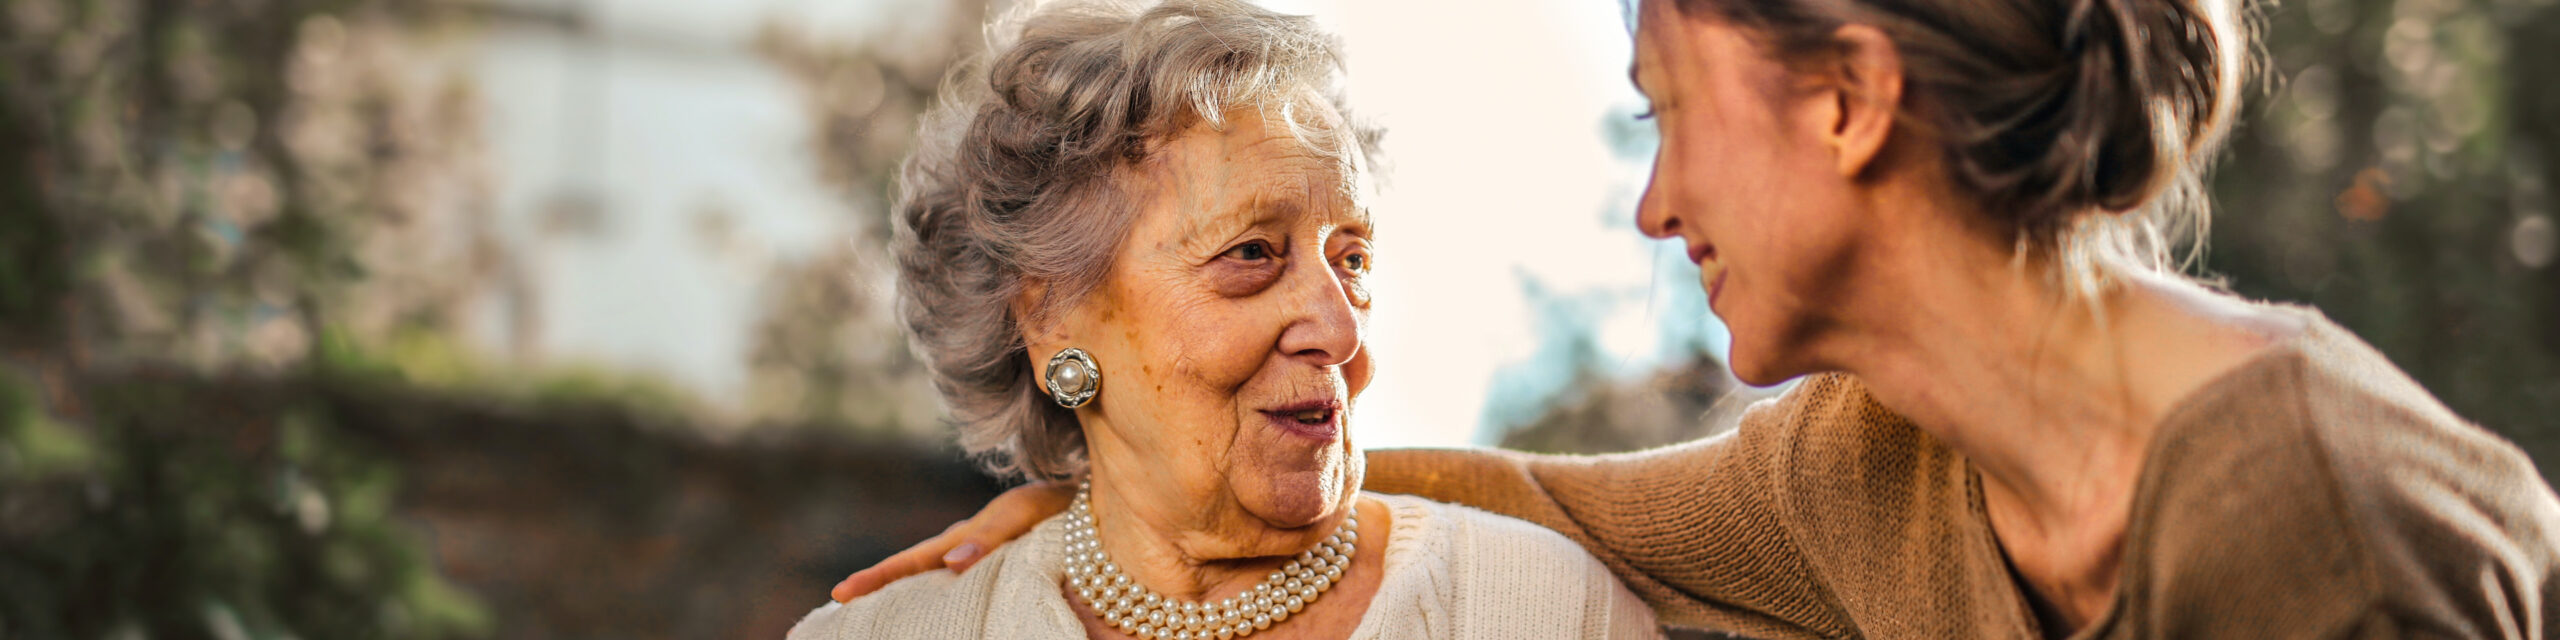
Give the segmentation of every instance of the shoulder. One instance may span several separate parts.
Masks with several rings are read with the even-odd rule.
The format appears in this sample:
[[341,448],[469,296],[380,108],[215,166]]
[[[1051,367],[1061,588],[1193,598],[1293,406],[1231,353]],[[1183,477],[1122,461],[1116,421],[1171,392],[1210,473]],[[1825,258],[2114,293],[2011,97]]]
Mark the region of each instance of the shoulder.
[[[1957,456],[1937,438],[1879,402],[1859,378],[1842,372],[1805,376],[1779,396],[1756,403],[1746,410],[1736,433],[1748,449],[1774,458],[1772,471],[1821,479],[1852,478],[1867,470],[1913,470],[1931,473],[1957,461]],[[1851,495],[1908,484],[1914,478],[1876,478],[1859,486],[1838,488]]]
[[905,638],[974,637],[982,627],[1006,561],[1015,545],[998,548],[967,574],[955,574],[945,568],[902,579],[874,593],[846,603],[827,603],[810,612],[788,632],[787,640],[845,640],[894,637]]
[[[2333,485],[2344,516],[2364,532],[2367,544],[2422,543],[2440,544],[2489,543],[2504,538],[2560,549],[2560,501],[2521,449],[2493,432],[2460,418],[2385,357],[2345,329],[2315,315],[2299,341],[2298,352],[2281,356],[2276,367],[2251,386],[2264,390],[2276,406],[2268,418],[2293,418],[2294,426],[2262,437],[2299,437],[2307,441],[2318,465],[2311,470]],[[2407,527],[2468,526],[2477,529],[2452,539],[2401,540],[2401,534],[2435,535]]]
[[2145,548],[2149,589],[2163,606],[2202,621],[2270,606],[2342,625],[2378,608],[2427,616],[2495,617],[2497,612],[2454,613],[2456,609],[2542,601],[2560,551],[2560,504],[2520,450],[2488,431],[2462,420],[2352,333],[2304,309],[2301,333],[2226,375],[2163,421],[2137,502],[2132,544]]
[[[1449,606],[1451,619],[1470,629],[1502,632],[1507,637],[1651,637],[1656,624],[1651,610],[1612,575],[1608,568],[1567,537],[1528,522],[1468,507],[1411,497],[1372,494],[1390,507],[1392,515],[1388,572],[1436,584],[1434,598]],[[1539,635],[1538,628],[1562,635]]]
[[[2320,445],[2353,539],[2362,545],[2368,572],[2389,604],[2449,623],[2549,618],[2560,590],[2560,500],[2523,451],[2505,439],[2456,415],[2378,352],[2344,329],[2322,319],[2313,323],[2300,364],[2301,403],[2308,434]],[[2514,612],[2516,604],[2545,610]]]
[[1411,541],[1447,554],[1471,554],[1504,556],[1552,566],[1578,566],[1583,563],[1599,564],[1579,546],[1561,534],[1525,521],[1461,505],[1442,503],[1409,496],[1374,495],[1391,509],[1395,542]]

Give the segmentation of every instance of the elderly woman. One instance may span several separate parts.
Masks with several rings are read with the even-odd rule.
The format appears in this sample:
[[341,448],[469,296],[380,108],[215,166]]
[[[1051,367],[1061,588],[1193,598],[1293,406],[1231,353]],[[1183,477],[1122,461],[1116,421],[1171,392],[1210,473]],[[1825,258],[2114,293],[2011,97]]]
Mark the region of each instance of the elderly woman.
[[[1671,623],[1720,627],[1766,638],[2550,638],[2560,626],[2560,501],[2518,448],[2457,417],[2370,347],[2314,310],[2246,301],[2180,275],[2174,250],[2202,240],[2201,175],[2237,109],[2253,46],[2237,0],[1640,0],[1634,79],[1651,100],[1663,140],[1636,223],[1649,237],[1677,241],[1700,267],[1710,306],[1731,327],[1733,373],[1753,385],[1806,377],[1782,397],[1754,407],[1730,435],[1625,456],[1579,458],[1454,451],[1378,452],[1373,485],[1483,506],[1568,532],[1604,558]],[[952,540],[999,541],[1057,499],[1055,486],[1009,493],[973,524],[921,548],[934,560]],[[904,572],[918,556],[907,555],[861,578]]]
[[1360,199],[1373,132],[1351,124],[1332,84],[1338,63],[1332,41],[1303,18],[1280,16],[1235,0],[1178,0],[1149,8],[1103,1],[1041,4],[996,30],[989,63],[963,68],[904,173],[898,248],[905,321],[959,422],[962,445],[1001,472],[1073,484],[1073,505],[963,576],[938,571],[900,582],[865,600],[815,610],[789,634],[795,640],[842,638],[1483,638],[1650,637],[1659,634],[1648,609],[1569,539],[1521,521],[1414,498],[1360,494],[1363,470],[1351,440],[1356,398],[1373,376],[1364,341],[1373,224]]

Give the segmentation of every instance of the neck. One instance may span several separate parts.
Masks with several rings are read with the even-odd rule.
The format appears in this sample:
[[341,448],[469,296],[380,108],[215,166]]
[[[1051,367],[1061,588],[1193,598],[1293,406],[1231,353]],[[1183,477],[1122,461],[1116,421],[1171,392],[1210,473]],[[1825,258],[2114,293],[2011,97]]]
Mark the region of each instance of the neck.
[[1876,281],[1859,292],[1868,303],[1846,311],[1841,333],[1824,348],[1865,384],[1877,399],[1963,455],[1982,475],[1993,532],[2022,578],[2071,625],[2086,624],[2111,600],[2132,497],[2161,417],[2214,376],[2244,361],[2267,341],[2242,318],[2258,313],[2239,301],[2166,277],[2127,275],[2093,297],[2071,294],[2035,264],[2021,264],[2005,245],[1959,230],[1917,228],[1876,253],[1891,269],[1868,269]]
[[[1106,554],[1133,580],[1162,595],[1195,602],[1230,597],[1254,586],[1268,574],[1286,564],[1288,557],[1332,532],[1329,524],[1302,545],[1286,546],[1308,535],[1307,531],[1243,530],[1208,510],[1184,508],[1161,497],[1167,494],[1138,485],[1144,480],[1109,473],[1107,467],[1097,464],[1091,474],[1091,504],[1097,533]],[[1288,549],[1277,555],[1261,551],[1270,548]]]
[[2093,300],[2071,298],[2028,271],[2001,264],[1948,265],[1940,269],[1954,278],[1919,278],[1895,288],[1908,294],[1890,305],[1892,321],[1870,324],[1879,328],[1853,370],[1882,401],[1967,456],[1990,483],[2011,494],[2035,521],[2075,521],[2097,509],[2106,509],[2140,463],[2159,404],[2142,396],[2127,360],[2126,336],[2138,322],[2122,288]]

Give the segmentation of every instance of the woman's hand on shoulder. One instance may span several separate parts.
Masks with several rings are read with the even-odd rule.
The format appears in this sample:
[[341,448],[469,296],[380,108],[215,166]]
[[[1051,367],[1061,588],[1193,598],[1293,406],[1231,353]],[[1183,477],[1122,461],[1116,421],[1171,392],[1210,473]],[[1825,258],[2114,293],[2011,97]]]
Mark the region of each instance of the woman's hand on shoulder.
[[1074,487],[1065,481],[1025,484],[1001,494],[969,519],[955,523],[944,532],[851,575],[831,590],[831,597],[838,602],[848,602],[903,578],[946,567],[963,573],[994,548],[1020,537],[1048,518],[1062,511],[1073,501]]

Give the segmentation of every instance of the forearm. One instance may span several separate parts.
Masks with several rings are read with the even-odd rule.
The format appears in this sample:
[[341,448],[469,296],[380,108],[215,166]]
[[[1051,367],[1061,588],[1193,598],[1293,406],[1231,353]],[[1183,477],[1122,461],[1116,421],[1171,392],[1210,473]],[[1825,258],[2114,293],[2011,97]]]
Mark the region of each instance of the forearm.
[[1530,473],[1528,463],[1539,456],[1497,449],[1389,449],[1368,452],[1364,490],[1382,493],[1410,494],[1441,502],[1464,505],[1533,522],[1559,531],[1572,526]]
[[1805,637],[1803,629],[1763,613],[1768,603],[1726,600],[1733,582],[1752,582],[1739,567],[1763,565],[1790,550],[1733,542],[1774,539],[1761,530],[1767,522],[1764,502],[1732,499],[1749,493],[1746,474],[1718,473],[1734,462],[1728,437],[1651,451],[1603,456],[1544,455],[1489,449],[1408,449],[1369,452],[1365,490],[1409,494],[1515,517],[1558,532],[1585,548],[1653,608],[1665,623],[1749,631],[1757,637]]

